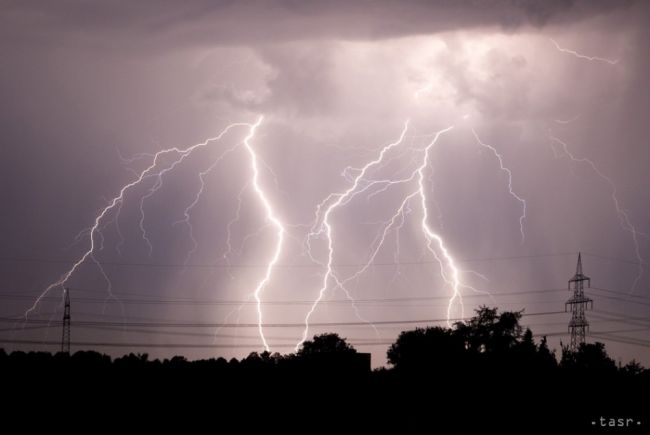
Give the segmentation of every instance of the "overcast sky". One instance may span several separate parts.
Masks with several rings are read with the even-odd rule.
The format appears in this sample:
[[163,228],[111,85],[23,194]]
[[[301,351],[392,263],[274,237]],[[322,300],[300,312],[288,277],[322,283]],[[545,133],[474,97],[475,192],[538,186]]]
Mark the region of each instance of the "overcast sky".
[[[418,187],[417,180],[390,185],[374,181],[408,179],[418,169],[434,133],[449,128],[431,149],[423,171],[428,225],[441,239],[460,269],[465,316],[482,303],[533,314],[522,319],[537,334],[550,334],[553,348],[567,341],[568,314],[534,314],[563,311],[579,250],[583,252],[584,272],[592,278],[591,330],[617,359],[636,358],[649,366],[650,268],[641,266],[650,256],[650,171],[650,57],[648,53],[650,7],[641,1],[272,1],[187,1],[92,2],[0,1],[0,201],[0,296],[2,317],[22,316],[49,285],[58,281],[92,246],[88,229],[122,189],[151,164],[153,153],[172,147],[186,148],[216,136],[232,123],[245,123],[189,155],[161,177],[148,177],[127,190],[123,198],[98,221],[93,254],[105,273],[88,257],[64,283],[71,289],[73,321],[117,322],[114,329],[73,327],[73,341],[219,345],[214,348],[100,348],[115,355],[134,350],[165,357],[181,352],[191,357],[238,356],[265,349],[255,324],[259,318],[252,293],[264,277],[277,245],[277,227],[268,218],[252,179],[251,160],[243,143],[253,123],[264,117],[249,143],[259,159],[259,186],[286,233],[277,264],[259,293],[264,323],[285,325],[263,329],[272,351],[289,352],[301,338],[304,320],[320,290],[328,254],[325,235],[307,240],[310,229],[319,229],[317,206],[331,195],[351,189],[360,168],[379,157],[382,148],[398,140],[409,122],[402,141],[358,181],[362,191],[330,213],[334,276],[345,281],[372,261],[347,287],[357,309],[331,280],[310,322],[336,324],[310,327],[309,334],[337,331],[363,351],[373,352],[373,366],[384,364],[386,347],[407,324],[380,324],[387,321],[457,318],[463,314],[458,298],[447,311],[453,287],[446,283],[421,227],[423,212],[418,198],[399,206]],[[30,319],[61,319],[61,286],[55,286],[30,314]],[[16,332],[2,332],[3,339],[57,341],[60,327],[20,330]],[[147,321],[245,325],[241,327],[152,328],[146,332],[127,323]],[[159,173],[174,162],[174,153],[164,155],[151,173]],[[205,187],[184,223],[186,209],[196,200],[203,179]],[[110,289],[121,302],[106,298]]]

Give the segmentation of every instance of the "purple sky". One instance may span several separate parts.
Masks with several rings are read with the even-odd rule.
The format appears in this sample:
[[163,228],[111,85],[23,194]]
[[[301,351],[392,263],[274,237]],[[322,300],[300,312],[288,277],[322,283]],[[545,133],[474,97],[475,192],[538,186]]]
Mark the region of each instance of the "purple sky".
[[[352,188],[358,169],[377,158],[381,149],[399,138],[408,119],[405,138],[359,180],[361,192],[330,214],[334,276],[343,281],[368,263],[392,217],[418,180],[389,185],[380,181],[408,179],[419,166],[433,134],[452,126],[431,149],[423,175],[429,228],[441,237],[460,271],[465,316],[482,303],[533,314],[563,311],[578,251],[583,251],[584,272],[592,278],[595,311],[588,313],[594,340],[605,341],[613,357],[650,364],[650,270],[643,273],[640,263],[649,259],[650,111],[649,5],[632,1],[295,1],[81,2],[0,2],[0,201],[4,206],[0,215],[0,317],[20,316],[90,248],[88,229],[114,197],[152,163],[152,154],[170,147],[185,148],[218,135],[230,123],[252,123],[265,116],[250,143],[259,159],[259,185],[285,231],[285,242],[267,283],[259,292],[264,323],[281,325],[263,329],[272,351],[289,352],[301,338],[304,320],[321,287],[328,253],[326,237],[307,239],[321,201]],[[195,151],[162,177],[163,186],[149,195],[158,178],[147,178],[127,191],[120,207],[111,208],[99,223],[94,254],[107,276],[88,258],[65,283],[71,288],[73,321],[116,322],[115,328],[73,326],[73,341],[205,345],[216,348],[99,348],[116,355],[133,350],[159,357],[182,353],[190,357],[237,356],[263,350],[253,293],[276,249],[276,231],[252,182],[251,161],[243,142],[250,128],[239,125],[219,140]],[[368,268],[347,286],[359,312],[331,282],[309,321],[336,325],[310,327],[309,334],[336,331],[363,351],[373,352],[373,366],[385,364],[385,350],[400,330],[417,325],[380,322],[446,318],[453,287],[447,284],[422,232],[422,211],[418,197],[407,203]],[[567,341],[568,313],[524,316],[536,334],[549,334],[552,347]],[[13,324],[4,322],[2,339],[57,341],[60,327],[6,331]],[[60,286],[39,303],[29,319],[60,319]],[[141,328],[131,322],[230,324],[226,328]],[[190,213],[196,250],[183,214],[200,190],[202,170],[205,189]],[[525,200],[524,239],[520,231],[521,200]],[[174,156],[165,155],[155,170],[171,165]],[[460,304],[452,304],[450,318],[461,316]],[[119,302],[109,298],[107,277]],[[53,347],[15,344],[14,349]],[[313,259],[306,253],[307,240],[311,240]],[[376,330],[358,319],[376,322]]]

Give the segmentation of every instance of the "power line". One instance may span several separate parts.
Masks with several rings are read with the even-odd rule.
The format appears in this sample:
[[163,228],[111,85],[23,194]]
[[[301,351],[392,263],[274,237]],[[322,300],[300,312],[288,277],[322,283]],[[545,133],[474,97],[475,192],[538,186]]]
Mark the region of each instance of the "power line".
[[[197,263],[184,264],[182,263],[152,263],[107,261],[101,264],[107,266],[130,267],[176,268],[266,268],[267,264],[241,264]],[[571,256],[577,254],[577,252],[568,252],[546,253],[535,254],[492,257],[481,257],[458,259],[455,261],[461,263],[504,261],[565,256]],[[73,264],[77,261],[75,260],[29,257],[0,257],[0,262],[9,263],[30,263],[53,264]],[[588,252],[584,252],[584,255],[602,260],[613,261],[633,265],[642,265],[647,264],[632,260],[616,257],[602,255]],[[420,265],[437,264],[437,262],[431,260],[429,261],[418,261],[384,262],[372,263],[371,266],[381,267],[403,265]],[[277,264],[276,267],[281,268],[319,268],[323,266],[314,263],[306,264]],[[338,264],[334,264],[333,267],[363,267],[367,264],[357,263],[342,263]]]
[[[234,335],[207,333],[198,333],[174,331],[162,331],[154,329],[134,329],[133,327],[115,326],[79,325],[75,323],[75,327],[83,329],[92,329],[114,331],[125,333],[136,333],[160,335],[169,335],[188,336],[222,338],[245,338],[258,339],[259,335],[252,335],[246,336],[240,334]],[[25,330],[32,330],[57,328],[61,325],[51,324],[37,326],[22,326],[19,328],[8,328],[0,329],[0,332],[21,332]],[[643,326],[650,327],[650,326],[642,323],[636,323],[623,320],[610,319],[600,316],[600,320],[591,323],[621,323],[638,326]],[[555,326],[564,325],[566,322],[542,322],[538,323],[523,325],[528,327],[547,326]],[[535,336],[541,336],[545,334],[535,334]],[[365,324],[361,326],[367,327],[369,325]],[[79,312],[77,315],[83,314]]]
[[[254,346],[242,344],[205,344],[183,343],[144,343],[82,341],[70,343],[76,347],[98,347],[143,348],[203,348],[207,349],[222,348],[245,348],[249,349]],[[650,341],[647,341],[630,337],[610,337],[605,334],[607,334],[636,331],[637,330],[614,330],[612,331],[601,331],[588,334],[593,337],[611,341],[619,341],[623,343],[636,345],[650,347]],[[24,340],[0,339],[0,343],[11,344],[27,344],[52,346],[61,344],[59,342],[43,340]],[[375,345],[392,345],[394,341],[380,339],[366,342],[355,342],[355,340],[350,340],[353,345],[359,347]],[[557,331],[544,334],[538,334],[535,336],[548,336],[567,335],[568,333],[564,331]],[[295,344],[285,344],[281,343],[271,345],[275,348],[293,348]]]
[[[100,263],[104,266],[131,267],[174,268],[217,268],[221,269],[242,268],[266,268],[268,264],[242,264],[196,263],[192,264],[172,263],[148,263],[107,261]],[[575,252],[567,252],[563,253],[550,253],[510,256],[496,257],[483,257],[459,259],[454,261],[460,263],[488,262],[551,257],[575,255]],[[60,264],[75,264],[75,260],[52,259],[40,258],[18,257],[1,257],[0,262],[25,263]],[[376,267],[420,265],[438,264],[437,261],[429,260],[420,260],[418,261],[386,262],[371,263],[371,266]],[[322,265],[315,263],[309,263],[305,264],[276,264],[276,268],[322,268]],[[365,263],[341,263],[332,265],[337,268],[348,267],[366,267]]]
[[[75,303],[85,304],[156,305],[216,306],[257,306],[256,302],[245,300],[193,299],[162,299],[151,297],[145,299],[129,298],[109,298],[75,297]],[[414,307],[407,302],[421,302],[443,300],[448,300],[448,296],[425,296],[421,297],[381,298],[373,298],[355,299],[357,305],[393,307]],[[462,297],[466,299],[481,298],[506,297],[545,293],[555,293],[566,292],[566,289],[542,289],[538,290],[511,292],[503,292],[487,294],[467,294]],[[304,306],[313,304],[313,300],[269,300],[259,302],[265,306]],[[650,301],[645,303],[645,298],[638,296],[644,300],[630,300],[626,298],[599,294],[593,294],[594,297],[605,299],[646,306],[650,306]],[[0,299],[7,300],[33,300],[34,297],[21,294],[6,294],[0,294]],[[347,306],[351,302],[347,299],[330,299],[321,301],[322,304],[340,305]],[[528,304],[552,303],[556,300],[543,300],[541,301],[525,301]],[[60,297],[43,297],[41,301],[53,301],[60,302]],[[595,288],[595,290],[623,295],[623,293],[601,288]],[[520,302],[500,302],[499,305],[516,305]]]
[[[237,348],[250,349],[255,347],[251,345],[225,344],[201,344],[179,343],[166,343],[162,344],[152,343],[137,343],[115,342],[104,342],[81,341],[77,342],[70,342],[73,347],[108,347],[131,348],[152,348],[193,349],[197,348],[201,349],[230,348]],[[60,342],[45,340],[28,340],[0,339],[0,343],[9,344],[26,344],[50,346],[53,345],[60,345]],[[357,347],[380,345],[391,345],[394,341],[381,341],[362,343],[350,343]],[[295,344],[281,343],[271,345],[275,348],[295,348]]]
[[617,317],[609,317],[596,314],[594,316],[599,319],[612,323],[620,323],[628,325],[639,326],[644,326],[642,327],[650,326],[650,319],[647,318],[641,319],[633,317],[624,318],[616,316]]
[[619,291],[604,288],[600,287],[590,287],[591,290],[595,290],[619,295],[626,296],[626,298],[635,298],[650,301],[650,296],[637,295],[629,294],[629,292]]
[[[593,334],[616,334],[629,333],[642,332],[650,330],[650,326],[646,326],[646,327],[641,328],[623,329],[607,331],[594,331]],[[635,338],[633,337],[624,337],[627,338]]]
[[647,263],[643,262],[639,262],[635,260],[625,259],[620,258],[616,257],[606,256],[598,254],[586,252],[582,253],[587,256],[604,260],[613,261],[633,265],[644,265]]
[[650,341],[636,339],[629,337],[613,337],[608,335],[590,334],[590,336],[599,339],[616,342],[624,344],[639,346],[644,347],[650,347]]
[[[55,327],[55,325],[38,325],[34,326],[29,326],[21,327],[20,329],[12,328],[0,328],[0,333],[3,332],[21,332],[24,330],[39,330],[51,328]],[[56,325],[57,329],[60,325]]]
[[[139,319],[146,322],[138,322],[137,325],[159,325],[163,326],[168,325],[182,325],[191,326],[193,325],[218,327],[224,324],[217,323],[205,324],[194,324],[180,320],[175,322],[170,319],[160,318],[151,318],[126,316],[130,320]],[[61,324],[58,321],[30,318],[26,320],[21,314],[13,317],[6,317],[0,318],[0,322],[29,323],[46,323],[52,325]],[[650,317],[632,317],[627,314],[618,313],[602,310],[596,310],[595,313],[600,314],[604,314],[610,316],[614,316],[614,319],[608,318],[608,320],[625,322],[629,323],[629,320],[650,321]],[[89,312],[79,312],[78,316],[98,317],[124,319],[124,316],[109,315]],[[102,322],[108,324],[113,324],[122,327],[126,325],[130,325],[134,322],[119,322]],[[523,317],[531,316],[541,314],[554,314],[563,312],[552,312],[550,313],[523,313]],[[446,321],[446,319],[427,319],[422,322],[441,322]],[[75,325],[97,323],[99,322],[84,321],[86,322],[75,322]],[[399,324],[403,321],[389,321],[388,324]],[[360,326],[367,326],[369,323],[355,322]],[[44,316],[49,316],[57,313],[40,313]],[[459,318],[457,319],[451,319],[452,321],[465,320],[470,318]],[[339,325],[336,323],[329,323],[325,325]],[[286,324],[298,326],[303,324]],[[538,323],[534,325],[542,325],[546,323]],[[374,322],[374,324],[380,324],[383,322]],[[350,325],[350,321],[343,324]],[[542,301],[551,303],[554,301]],[[627,321],[618,319],[628,319]]]
[[[150,296],[145,299],[127,298],[121,299],[107,298],[75,297],[75,303],[99,303],[150,304],[211,305],[257,305],[257,302],[246,300],[193,299],[158,299]],[[438,300],[448,300],[450,296],[422,296],[420,297],[380,298],[373,298],[355,299],[355,303],[359,304],[370,303],[383,303]],[[512,296],[543,293],[566,292],[566,289],[541,289],[535,290],[484,294],[472,293],[463,295],[463,298],[489,298],[495,296]],[[313,300],[269,300],[259,302],[264,305],[313,305]],[[13,300],[31,300],[35,297],[17,293],[5,293],[0,295],[0,299]],[[350,304],[350,299],[324,299],[319,303],[330,304]],[[45,297],[40,300],[60,301],[60,297]],[[129,293],[120,293],[114,292],[115,295],[126,295]],[[83,291],[84,290],[71,287],[70,290]]]
[[[75,347],[104,347],[149,348],[204,348],[208,349],[221,348],[251,348],[254,346],[248,345],[209,344],[194,344],[180,343],[166,344],[144,343],[102,342],[80,341],[70,343]],[[11,344],[22,344],[43,345],[47,346],[54,345],[60,345],[60,342],[49,341],[45,340],[22,340],[0,339],[0,343]],[[272,346],[278,348],[293,348],[296,344],[277,344]]]
[[[151,335],[172,336],[207,337],[216,338],[259,339],[259,335],[224,334],[171,331],[163,331],[155,329],[138,329],[130,327],[105,326],[87,325],[75,325],[75,327],[82,329],[90,329],[106,331],[114,331],[123,333],[144,334]],[[60,325],[42,325],[40,326],[28,326],[17,330],[11,328],[1,329],[0,332],[21,332],[24,330],[39,329],[58,328]],[[564,325],[566,322],[544,322],[526,326],[555,326]],[[643,325],[646,327],[634,329],[611,331],[609,332],[633,332],[650,330],[650,325]],[[624,323],[634,325],[638,324],[621,321],[600,320],[591,323]],[[294,340],[290,337],[270,336],[267,338],[282,340],[289,339]],[[367,338],[353,338],[349,340],[359,341],[368,340]],[[542,333],[536,333],[535,336],[542,336],[547,335]]]
[[[259,328],[260,324],[254,323],[167,323],[160,322],[156,323],[152,322],[102,322],[80,321],[74,323],[74,325],[122,326],[149,327],[156,328],[160,327],[181,328]],[[311,323],[312,326],[319,327],[342,326],[363,326],[372,324],[379,325],[404,324],[417,324],[438,323],[450,321],[465,321],[471,318],[456,318],[452,319],[440,318],[438,319],[403,320],[394,320],[370,322],[340,322],[318,323]],[[21,319],[0,317],[0,322],[8,322],[34,324],[60,324],[60,322],[50,321],[39,319]],[[261,326],[265,328],[303,328],[305,323],[268,323]],[[563,311],[553,311],[551,312],[523,313],[522,316],[540,316],[562,314],[566,313]]]
[[623,302],[628,303],[632,303],[640,305],[649,306],[650,306],[650,302],[634,301],[624,298],[612,296],[603,295],[599,295],[595,294],[597,295],[592,295],[598,298],[602,298],[610,300],[614,300]]
[[[151,303],[170,304],[188,304],[243,305],[250,304],[254,305],[258,303],[248,300],[192,299],[161,299],[138,292],[112,292],[118,296],[136,296],[140,298],[125,298],[117,300],[107,297],[102,298],[82,297],[75,297],[75,302],[120,303],[145,304]],[[527,290],[505,292],[497,292],[483,294],[471,293],[463,295],[463,298],[488,298],[492,296],[511,296],[543,293],[566,292],[565,288],[549,288],[545,289]],[[433,300],[448,300],[449,296],[422,296],[420,297],[380,298],[372,298],[356,299],[355,303],[420,301]],[[619,298],[614,300],[623,300],[627,302],[645,304],[638,301],[629,301],[627,297],[650,301],[650,297],[639,295],[629,295],[625,292],[599,287],[591,287],[592,290],[625,296],[626,300]],[[0,293],[0,299],[13,300],[31,300],[41,293],[15,292],[17,293]],[[269,300],[260,303],[270,305],[295,305],[313,304],[313,300]],[[70,287],[69,290],[84,293],[99,293],[106,294],[106,289],[79,287]],[[349,299],[324,299],[320,303],[336,303],[349,304]],[[47,296],[41,300],[61,301],[61,297]],[[189,290],[175,289],[176,293],[187,293]],[[597,297],[612,298],[612,297],[597,295]]]
[[599,310],[595,310],[595,313],[605,314],[606,315],[611,316],[615,318],[622,319],[635,320],[648,322],[650,321],[650,317],[646,316],[631,316],[627,314],[613,312],[605,310],[597,309]]

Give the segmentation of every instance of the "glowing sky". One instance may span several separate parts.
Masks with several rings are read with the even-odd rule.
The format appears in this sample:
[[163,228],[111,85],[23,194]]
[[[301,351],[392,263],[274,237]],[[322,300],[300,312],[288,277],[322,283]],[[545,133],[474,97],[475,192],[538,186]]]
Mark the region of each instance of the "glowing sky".
[[[196,2],[3,2],[0,8],[0,205],[0,317],[21,316],[48,285],[56,281],[90,246],[86,230],[116,195],[152,163],[152,154],[170,147],[185,148],[219,135],[230,123],[252,124],[264,116],[249,144],[258,156],[259,181],[273,212],[286,231],[281,255],[260,296],[266,336],[271,351],[290,352],[303,334],[302,324],[322,286],[328,245],[322,233],[312,241],[312,259],[306,249],[320,202],[351,187],[359,170],[408,129],[400,143],[362,180],[405,179],[419,169],[424,149],[436,133],[451,126],[431,148],[424,175],[429,226],[440,235],[462,271],[465,314],[481,303],[534,313],[562,312],[578,251],[583,251],[584,272],[592,278],[595,311],[588,314],[594,334],[600,333],[614,358],[637,359],[649,366],[650,270],[640,276],[639,260],[649,259],[650,206],[650,105],[649,6],[643,2],[585,1],[402,1],[314,2],[268,1]],[[265,349],[256,326],[259,316],[253,293],[275,252],[279,226],[264,220],[268,213],[251,179],[251,156],[242,143],[251,130],[243,125],[186,159],[164,175],[162,187],[152,177],[126,194],[117,219],[114,209],[101,223],[95,258],[102,264],[118,300],[107,300],[107,279],[92,261],[85,262],[70,278],[73,321],[117,322],[110,328],[73,328],[73,341],[219,345],[214,348],[100,348],[116,355],[132,350],[165,357],[181,352],[191,357],[238,356]],[[373,365],[384,364],[386,347],[400,330],[416,324],[381,324],[393,320],[445,319],[452,293],[422,235],[420,199],[409,202],[385,236],[384,247],[374,252],[385,228],[417,181],[390,186],[379,185],[354,197],[331,215],[334,272],[342,280],[355,275],[372,258],[372,264],[347,285],[349,296],[330,285],[312,315],[310,333],[337,331],[363,351],[373,352]],[[566,341],[567,314],[523,317],[536,334],[550,333],[553,348]],[[1,339],[58,341],[61,331],[56,327],[1,332]],[[38,306],[31,319],[60,319],[60,289],[54,289]],[[121,322],[244,324],[240,327],[154,328],[155,334]],[[450,317],[461,316],[460,304],[452,304]],[[190,204],[192,232],[184,221]],[[17,343],[15,349],[35,348]]]

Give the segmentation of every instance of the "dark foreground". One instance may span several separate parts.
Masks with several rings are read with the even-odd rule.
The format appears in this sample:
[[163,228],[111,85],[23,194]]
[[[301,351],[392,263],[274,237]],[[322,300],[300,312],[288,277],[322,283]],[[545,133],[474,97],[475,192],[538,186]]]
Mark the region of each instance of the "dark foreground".
[[[190,364],[177,360],[166,364],[146,363],[120,366],[107,364],[97,355],[77,355],[72,358],[52,358],[56,362],[33,361],[18,368],[5,364],[2,369],[3,395],[7,398],[5,420],[15,412],[38,416],[37,421],[58,426],[69,418],[75,421],[90,419],[101,424],[152,429],[180,426],[183,432],[211,428],[219,433],[228,428],[240,428],[239,433],[256,429],[284,433],[340,432],[347,433],[478,433],[496,430],[520,433],[538,433],[541,429],[557,434],[573,428],[582,433],[593,431],[603,433],[648,433],[648,428],[636,424],[648,425],[648,395],[650,388],[648,377],[558,376],[528,376],[515,371],[508,373],[494,369],[461,372],[453,370],[429,376],[417,376],[392,370],[367,373],[347,373],[323,368],[302,369],[277,367],[255,370],[240,363],[234,366],[216,360]],[[600,428],[601,418],[610,419],[634,419],[630,427]]]
[[91,433],[113,429],[128,432],[141,431],[237,433],[406,433],[439,434],[502,433],[650,433],[650,372],[634,363],[616,366],[599,343],[582,346],[576,353],[564,348],[559,362],[544,342],[534,343],[531,332],[518,329],[518,318],[490,311],[478,313],[477,319],[451,328],[430,328],[404,332],[388,351],[389,369],[370,371],[368,360],[335,334],[325,334],[308,341],[296,355],[254,354],[240,361],[217,359],[190,362],[181,357],[153,362],[144,355],[129,355],[114,360],[97,352],[78,352],[73,355],[40,353],[0,352],[0,380],[4,401],[1,420],[5,428],[20,426],[34,433],[39,426],[51,431],[77,427]]

